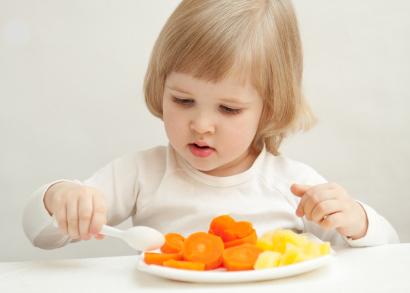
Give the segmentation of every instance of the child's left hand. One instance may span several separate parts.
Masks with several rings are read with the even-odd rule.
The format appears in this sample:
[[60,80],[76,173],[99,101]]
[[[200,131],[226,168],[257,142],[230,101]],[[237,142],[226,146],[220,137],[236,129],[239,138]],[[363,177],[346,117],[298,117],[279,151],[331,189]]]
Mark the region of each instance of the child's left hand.
[[340,185],[333,183],[327,183],[314,186],[294,184],[291,187],[291,192],[295,195],[302,198],[296,211],[296,216],[301,217],[305,216],[308,221],[314,221],[325,230],[329,230],[335,228],[341,235],[349,237],[353,239],[358,239],[365,236],[368,228],[368,222],[366,213],[361,205],[350,197],[346,191]]

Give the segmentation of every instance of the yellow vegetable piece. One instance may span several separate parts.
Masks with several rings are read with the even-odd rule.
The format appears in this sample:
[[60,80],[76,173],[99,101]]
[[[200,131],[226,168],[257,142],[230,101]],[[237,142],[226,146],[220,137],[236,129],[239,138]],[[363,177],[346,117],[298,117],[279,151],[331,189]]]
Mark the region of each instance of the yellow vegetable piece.
[[[257,241],[256,245],[266,251],[260,255],[260,259],[255,264],[255,269],[259,269],[272,267],[273,263],[278,259],[277,265],[281,266],[301,262],[319,257],[331,253],[330,243],[326,242],[319,245],[314,241],[307,242],[307,236],[301,236],[290,230],[277,229],[274,231],[269,231],[263,234]],[[271,252],[280,253],[278,254],[271,254]]]
[[319,248],[321,255],[331,254],[330,242],[325,242],[323,243],[317,246],[319,246]]
[[265,238],[271,240],[272,240],[273,237],[275,232],[273,231],[269,231],[265,233],[259,238]]
[[296,257],[294,261],[293,260],[293,264],[296,263],[302,262],[308,260],[315,258],[316,257],[314,257],[310,255],[308,255],[302,252],[300,252]]
[[261,238],[263,237],[259,238],[258,237],[256,244],[258,247],[266,251],[272,251],[274,250],[274,246],[272,241],[271,240],[267,238]]
[[303,248],[297,246],[289,242],[287,243],[286,244],[286,249],[285,253],[281,256],[280,263],[281,267],[283,265],[288,265],[294,263],[295,260],[300,253],[302,253]]
[[307,240],[306,236],[300,236],[294,232],[290,230],[275,229],[274,235],[272,239],[274,247],[274,250],[284,254],[286,250],[286,246],[288,242],[289,243],[293,244],[298,247],[303,247],[307,244]]
[[278,252],[268,251],[266,251],[260,254],[259,255],[257,260],[255,263],[254,268],[255,270],[271,268],[279,266],[279,262],[282,255]]
[[314,241],[310,241],[303,249],[303,253],[312,257],[313,258],[314,258],[318,257],[322,255],[320,249],[319,245],[315,242]]

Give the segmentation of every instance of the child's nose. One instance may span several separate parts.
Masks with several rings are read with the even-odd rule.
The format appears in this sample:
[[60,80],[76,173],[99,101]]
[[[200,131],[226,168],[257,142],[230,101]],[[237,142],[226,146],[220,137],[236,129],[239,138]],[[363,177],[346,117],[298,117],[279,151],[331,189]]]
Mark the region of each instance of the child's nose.
[[215,123],[214,123],[212,115],[210,115],[206,113],[197,113],[192,119],[190,125],[190,129],[197,132],[201,134],[207,133],[212,134],[215,132]]

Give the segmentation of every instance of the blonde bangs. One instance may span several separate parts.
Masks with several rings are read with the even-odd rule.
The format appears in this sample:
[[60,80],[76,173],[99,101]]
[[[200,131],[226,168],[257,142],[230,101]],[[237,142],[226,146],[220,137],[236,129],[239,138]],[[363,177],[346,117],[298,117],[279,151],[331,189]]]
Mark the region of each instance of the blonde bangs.
[[180,3],[163,28],[154,46],[144,82],[145,101],[152,114],[162,120],[162,102],[164,85],[166,76],[173,71],[188,74],[199,79],[217,83],[232,75],[238,78],[238,84],[243,84],[249,79],[257,90],[264,102],[264,106],[258,130],[251,146],[258,152],[257,145],[260,140],[265,141],[267,150],[275,155],[279,154],[278,149],[284,137],[298,130],[307,130],[315,123],[316,119],[302,93],[302,83],[303,61],[301,42],[296,16],[291,2],[283,0],[247,0],[241,1],[221,0],[185,0]]
[[[237,73],[246,73],[251,62],[249,58],[252,54],[248,49],[249,39],[254,35],[252,31],[255,25],[258,11],[251,3],[256,1],[240,1],[233,5],[231,1],[184,1],[175,11],[168,21],[159,37],[162,41],[157,44],[158,53],[165,62],[160,65],[158,74],[165,75],[173,71],[181,73],[189,73],[196,78],[216,83],[224,80],[230,73],[234,66]],[[240,81],[244,82],[243,78],[249,78],[247,73],[245,77],[241,74]]]

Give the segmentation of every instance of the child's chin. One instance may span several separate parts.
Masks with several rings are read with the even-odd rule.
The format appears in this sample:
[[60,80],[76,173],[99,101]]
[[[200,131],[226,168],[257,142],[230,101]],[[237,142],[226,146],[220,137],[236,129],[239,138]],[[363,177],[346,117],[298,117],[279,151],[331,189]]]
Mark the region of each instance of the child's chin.
[[205,172],[210,171],[216,168],[215,166],[211,166],[208,164],[203,164],[195,162],[191,162],[193,161],[189,162],[193,168],[194,168],[200,171]]

